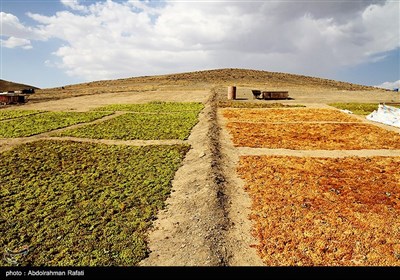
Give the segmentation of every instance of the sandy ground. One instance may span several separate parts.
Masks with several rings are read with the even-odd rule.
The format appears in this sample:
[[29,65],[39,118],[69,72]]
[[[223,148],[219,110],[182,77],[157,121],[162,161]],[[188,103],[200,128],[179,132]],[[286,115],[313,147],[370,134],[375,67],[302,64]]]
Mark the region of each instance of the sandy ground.
[[[205,107],[199,116],[199,122],[194,128],[188,140],[184,141],[125,141],[81,139],[68,137],[62,139],[96,142],[108,144],[138,145],[188,143],[193,147],[188,153],[174,179],[171,196],[167,200],[167,208],[159,213],[149,237],[150,256],[138,265],[148,266],[262,266],[263,264],[252,245],[258,242],[251,236],[251,223],[249,218],[251,202],[243,187],[244,183],[235,172],[240,155],[287,155],[341,157],[350,155],[365,156],[400,156],[400,150],[319,151],[299,151],[275,149],[235,148],[225,127],[226,122],[216,104],[218,99],[222,100],[226,99],[226,86],[208,90],[177,91],[169,90],[161,91],[105,93],[23,105],[17,109],[62,110],[86,111],[106,104],[140,103],[157,100],[162,101],[196,101],[205,103]],[[331,108],[325,103],[338,102],[399,102],[400,95],[395,93],[314,91],[310,93],[303,90],[289,89],[289,95],[294,100],[277,101],[290,104],[303,104],[310,108]],[[19,144],[44,139],[60,139],[52,137],[49,132],[34,136],[14,139],[0,139],[0,152],[12,148]],[[238,88],[237,98],[246,102],[278,102],[272,101],[253,100],[250,87]],[[400,133],[400,129],[373,123],[377,125]],[[115,114],[94,122],[117,116]]]
[[251,201],[244,189],[244,181],[237,175],[236,170],[239,160],[240,150],[234,147],[229,134],[227,130],[223,128],[226,122],[221,113],[221,110],[218,110],[218,123],[222,129],[220,138],[222,161],[222,169],[226,179],[225,183],[226,185],[225,189],[228,199],[227,212],[231,223],[231,227],[226,236],[226,240],[230,240],[229,253],[230,251],[229,265],[236,266],[264,266],[261,260],[258,256],[255,248],[251,247],[251,245],[256,244],[257,240],[251,235],[251,223],[248,217],[250,214]]
[[[204,102],[207,98],[209,91],[201,90],[195,91],[158,91],[136,92],[103,93],[101,94],[75,97],[38,103],[28,103],[19,107],[19,109],[34,110],[65,111],[88,111],[97,107],[104,106],[110,104],[146,103],[151,101],[182,102]],[[10,107],[6,109],[13,109]]]
[[[362,103],[389,102],[400,102],[400,95],[398,92],[384,91],[386,92],[378,91],[348,91],[338,90],[314,89],[292,88],[269,88],[268,90],[287,90],[291,99],[287,100],[279,100],[280,103],[289,104],[302,104],[311,107],[315,106],[320,107],[326,107],[328,103],[346,103],[357,102]],[[277,102],[276,100],[254,100],[251,87],[238,87],[236,93],[236,97],[245,101],[258,102]],[[255,89],[266,90],[263,88],[257,88]]]

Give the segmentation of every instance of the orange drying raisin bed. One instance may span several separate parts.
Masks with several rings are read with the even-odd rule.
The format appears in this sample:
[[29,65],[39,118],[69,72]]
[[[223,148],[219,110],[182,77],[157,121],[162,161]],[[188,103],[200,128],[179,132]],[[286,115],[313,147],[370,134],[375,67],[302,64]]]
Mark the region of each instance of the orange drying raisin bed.
[[278,148],[300,150],[349,150],[372,149],[400,149],[400,134],[390,131],[384,129],[371,124],[355,123],[261,123],[229,122],[227,127],[232,137],[235,146],[276,149]]
[[252,199],[252,210],[253,234],[258,238],[257,251],[266,265],[275,266],[400,266],[400,260],[400,157],[368,157],[322,158],[282,156],[241,156],[238,171],[245,183],[245,188]]

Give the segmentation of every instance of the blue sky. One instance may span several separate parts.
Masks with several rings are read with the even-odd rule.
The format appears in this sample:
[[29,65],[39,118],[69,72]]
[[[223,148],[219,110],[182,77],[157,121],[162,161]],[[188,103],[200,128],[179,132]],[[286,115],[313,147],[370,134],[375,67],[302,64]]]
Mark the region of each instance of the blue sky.
[[241,68],[301,74],[361,84],[394,88],[400,85],[400,2],[379,0],[331,1],[206,1],[147,1],[105,0],[101,1],[77,0],[1,0],[1,79],[30,84],[43,88],[60,86],[88,81],[174,73],[222,68]]

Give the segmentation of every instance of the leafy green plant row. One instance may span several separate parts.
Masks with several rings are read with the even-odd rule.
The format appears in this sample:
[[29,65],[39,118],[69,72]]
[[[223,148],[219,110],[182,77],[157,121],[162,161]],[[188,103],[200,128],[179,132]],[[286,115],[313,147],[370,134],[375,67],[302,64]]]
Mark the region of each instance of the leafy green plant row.
[[[378,103],[330,103],[332,104],[328,104],[328,105],[344,110],[349,110],[353,112],[354,114],[359,115],[367,115],[371,113],[375,110],[378,109]],[[396,105],[395,107],[400,107],[400,106]]]
[[[165,206],[165,201],[171,190],[171,181],[190,147],[186,145],[147,146],[141,147],[72,142],[73,141],[40,141],[21,145],[14,149],[0,154],[0,199],[1,203],[0,236],[0,251],[5,257],[0,260],[0,266],[17,265],[53,266],[133,266],[148,255],[146,239],[148,230],[157,212]],[[26,254],[14,255],[7,252],[20,252],[22,249]]]
[[33,110],[0,110],[0,121],[10,119],[19,118],[19,117],[31,115],[40,113],[43,111]]
[[181,113],[163,114],[143,114],[127,113],[94,125],[89,125],[73,129],[68,129],[62,132],[56,133],[53,136],[67,136],[87,138],[98,139],[109,139],[132,140],[138,139],[143,140],[156,140],[177,139],[184,140],[188,138],[193,127],[198,121],[197,112],[179,112]]
[[138,112],[159,113],[165,113],[176,112],[189,111],[200,112],[204,107],[203,103],[197,102],[169,102],[156,101],[143,104],[114,104],[101,107],[94,109],[97,111],[131,111]]
[[80,123],[92,121],[113,113],[111,112],[44,112],[46,113],[37,114],[21,117],[7,121],[0,122],[0,138],[25,137],[57,129]]

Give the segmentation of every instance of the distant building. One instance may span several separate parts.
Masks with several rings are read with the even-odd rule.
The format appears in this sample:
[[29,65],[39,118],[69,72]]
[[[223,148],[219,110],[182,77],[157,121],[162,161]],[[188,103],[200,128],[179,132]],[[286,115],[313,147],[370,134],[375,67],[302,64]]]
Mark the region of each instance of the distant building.
[[12,104],[25,103],[26,101],[26,94],[32,94],[36,91],[32,88],[28,89],[26,89],[13,91],[9,91],[1,93],[0,94],[0,105],[7,105]]
[[35,89],[33,88],[29,88],[31,89],[24,89],[22,90],[22,94],[31,94],[35,93]]
[[25,103],[25,96],[23,95],[18,95],[14,93],[1,93],[0,96],[0,103],[1,105],[5,105],[21,103]]

